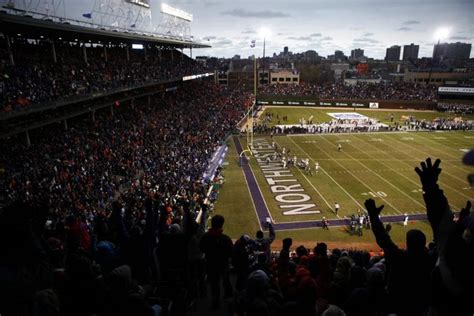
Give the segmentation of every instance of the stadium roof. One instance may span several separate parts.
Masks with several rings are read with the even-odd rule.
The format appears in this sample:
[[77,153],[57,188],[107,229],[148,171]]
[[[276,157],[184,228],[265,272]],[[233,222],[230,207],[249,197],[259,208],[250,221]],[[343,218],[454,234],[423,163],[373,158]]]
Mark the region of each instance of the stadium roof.
[[4,34],[28,36],[34,38],[41,38],[41,36],[55,38],[71,39],[73,42],[77,37],[82,38],[87,37],[87,41],[91,40],[100,41],[113,41],[141,43],[151,43],[182,48],[207,48],[211,47],[210,45],[182,39],[170,38],[149,33],[106,29],[94,24],[86,26],[72,24],[66,20],[62,22],[56,22],[49,18],[41,19],[34,18],[28,15],[19,15],[9,14],[4,11],[0,11],[0,28]]

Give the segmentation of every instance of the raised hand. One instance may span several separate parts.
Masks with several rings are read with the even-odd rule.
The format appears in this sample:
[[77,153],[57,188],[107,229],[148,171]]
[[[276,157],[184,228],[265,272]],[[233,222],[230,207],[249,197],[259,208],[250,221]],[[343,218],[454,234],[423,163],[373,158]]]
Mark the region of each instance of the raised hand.
[[378,218],[379,215],[384,207],[384,205],[379,206],[381,207],[376,207],[375,202],[373,199],[367,199],[364,204],[368,213],[371,218]]
[[442,169],[438,167],[440,166],[441,160],[437,159],[433,165],[431,159],[432,158],[427,158],[425,164],[425,162],[421,162],[421,170],[419,167],[415,167],[415,172],[419,175],[423,188],[430,187],[436,184],[438,180],[439,174],[440,174]]

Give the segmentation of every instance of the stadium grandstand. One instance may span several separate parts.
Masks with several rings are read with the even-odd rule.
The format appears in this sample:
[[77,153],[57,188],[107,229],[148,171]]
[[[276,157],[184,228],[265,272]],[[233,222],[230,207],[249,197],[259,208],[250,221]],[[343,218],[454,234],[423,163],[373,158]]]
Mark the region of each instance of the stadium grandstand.
[[[147,29],[137,16],[141,26],[106,25],[69,19],[31,9],[33,1],[5,1],[0,10],[0,254],[0,316],[143,316],[218,315],[248,316],[413,315],[474,315],[474,218],[471,210],[474,157],[474,88],[468,84],[423,85],[400,81],[346,85],[340,79],[327,83],[308,83],[256,85],[257,59],[248,61],[255,67],[230,85],[219,84],[218,70],[193,58],[192,51],[212,46],[193,40],[187,29],[193,15],[165,4],[160,12],[170,17],[172,30],[161,33]],[[151,7],[147,0],[117,1],[139,13]],[[94,11],[82,15],[93,20]],[[250,93],[251,79],[256,93]]]

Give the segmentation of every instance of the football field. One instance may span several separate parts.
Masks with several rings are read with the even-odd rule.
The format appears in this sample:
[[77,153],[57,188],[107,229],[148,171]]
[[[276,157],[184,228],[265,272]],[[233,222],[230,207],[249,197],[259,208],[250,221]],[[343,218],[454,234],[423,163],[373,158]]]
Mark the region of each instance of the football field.
[[[371,197],[379,204],[386,205],[381,215],[383,220],[397,223],[406,212],[414,226],[419,226],[429,234],[429,225],[424,221],[425,210],[420,182],[414,168],[428,157],[441,159],[442,172],[439,182],[447,197],[453,210],[458,211],[465,205],[466,201],[473,198],[473,189],[468,185],[467,174],[473,172],[472,168],[462,164],[461,160],[466,151],[474,147],[474,132],[371,132],[373,133],[294,135],[269,137],[256,135],[254,141],[254,154],[248,166],[239,167],[238,152],[247,146],[245,137],[234,137],[227,142],[230,148],[224,169],[226,180],[216,205],[216,212],[223,214],[227,217],[233,237],[265,227],[265,218],[270,217],[278,230],[301,239],[310,239],[321,234],[320,224],[323,215],[336,227],[343,227],[350,216],[364,210],[364,200]],[[298,160],[309,159],[312,172],[293,166],[281,172],[281,167],[266,160],[266,156],[273,152],[273,141],[280,150],[284,147],[290,158],[296,156]],[[342,228],[323,235],[332,240],[345,239],[347,234]],[[336,216],[334,208],[336,202],[341,206]],[[320,166],[319,172],[315,173],[314,166],[317,161]],[[341,143],[341,151],[336,147]]]

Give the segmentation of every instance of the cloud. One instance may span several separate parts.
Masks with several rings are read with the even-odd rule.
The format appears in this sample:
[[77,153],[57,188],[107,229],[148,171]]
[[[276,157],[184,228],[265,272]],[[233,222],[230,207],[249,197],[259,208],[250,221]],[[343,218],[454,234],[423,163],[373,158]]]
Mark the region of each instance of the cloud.
[[310,41],[313,39],[309,36],[303,36],[295,37],[291,36],[293,37],[289,37],[287,38],[291,40],[304,41]]
[[321,38],[321,41],[329,41],[333,40],[333,38],[329,36],[324,36],[326,37]]
[[[312,34],[301,36],[291,36],[286,38],[291,40],[306,41],[311,41],[322,40],[326,39],[326,40],[331,39],[333,38],[327,38],[329,37],[318,39],[323,35],[320,33],[312,33]],[[279,33],[280,36],[280,34],[282,35],[284,33]]]
[[380,43],[379,41],[371,38],[357,38],[353,40],[354,42],[361,43],[368,43],[373,44]]
[[247,31],[243,31],[240,33],[245,34],[256,34],[256,31],[252,30],[245,30]]
[[242,9],[234,9],[232,10],[225,11],[220,14],[227,15],[236,17],[247,18],[258,18],[265,19],[278,18],[282,18],[289,17],[290,15],[282,12],[276,11],[265,10],[261,11],[250,11]]
[[460,36],[453,36],[449,38],[452,40],[470,40],[471,38],[472,37]]
[[374,33],[369,32],[362,35],[365,37],[370,36],[372,36],[374,35]]
[[232,40],[226,39],[220,39],[220,40],[213,43],[212,42],[213,46],[224,46],[231,45],[233,43]]
[[174,4],[185,5],[190,5],[195,4],[202,5],[206,7],[208,7],[215,6],[219,4],[219,1],[207,0],[200,0],[196,1],[190,0],[175,0]]
[[402,24],[407,25],[411,25],[420,24],[420,21],[414,20],[410,20],[406,21]]
[[405,27],[399,27],[401,28],[397,29],[397,31],[411,31],[412,29],[413,28]]
[[205,40],[214,40],[218,37],[214,36],[206,36],[201,39]]

